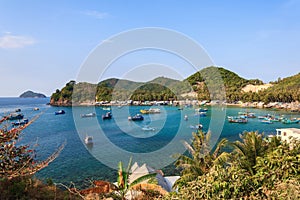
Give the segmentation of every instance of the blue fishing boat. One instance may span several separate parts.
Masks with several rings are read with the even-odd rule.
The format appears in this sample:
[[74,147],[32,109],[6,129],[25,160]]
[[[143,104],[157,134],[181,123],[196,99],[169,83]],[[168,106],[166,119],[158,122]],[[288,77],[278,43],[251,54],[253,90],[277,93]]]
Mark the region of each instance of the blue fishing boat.
[[65,114],[65,111],[63,110],[57,110],[59,111],[55,111],[55,115],[58,115]]
[[134,115],[136,116],[132,116],[128,117],[128,120],[131,121],[140,121],[144,120],[144,117],[142,115],[138,114]]
[[28,123],[28,119],[24,119],[24,120],[16,122],[12,122],[12,125],[15,126],[19,126],[24,125]]
[[20,113],[10,113],[7,117],[8,120],[19,120],[24,118],[24,115]]

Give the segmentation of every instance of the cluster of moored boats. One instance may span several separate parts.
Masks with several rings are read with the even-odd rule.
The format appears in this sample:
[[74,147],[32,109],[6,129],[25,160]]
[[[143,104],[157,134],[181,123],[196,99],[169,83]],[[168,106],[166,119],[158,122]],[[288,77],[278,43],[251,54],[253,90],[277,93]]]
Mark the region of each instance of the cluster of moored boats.
[[[28,119],[24,119],[24,114],[21,113],[21,109],[19,108],[17,109],[13,112],[12,112],[7,115],[2,117],[2,119],[0,119],[0,123],[6,120],[13,121],[11,124],[13,124],[11,125],[15,127],[18,126],[23,126],[29,123],[29,120]],[[35,108],[32,110],[36,110]]]
[[287,118],[287,117],[283,115],[279,116],[268,114],[260,116],[256,116],[255,113],[247,112],[238,112],[238,116],[228,116],[228,122],[233,123],[248,123],[248,118],[257,118],[259,119],[261,123],[270,124],[274,123],[275,122],[280,122],[284,124],[295,124],[300,122],[300,118]]

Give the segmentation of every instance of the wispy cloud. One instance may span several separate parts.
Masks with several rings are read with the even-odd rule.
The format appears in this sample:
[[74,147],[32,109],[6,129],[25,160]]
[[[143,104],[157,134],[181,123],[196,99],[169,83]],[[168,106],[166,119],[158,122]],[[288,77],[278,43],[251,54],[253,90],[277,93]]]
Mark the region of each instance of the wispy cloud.
[[99,19],[103,19],[109,16],[109,14],[105,12],[101,12],[94,10],[89,10],[82,12],[84,14],[88,16],[89,16]]
[[7,34],[1,37],[0,38],[0,48],[22,48],[26,46],[35,44],[36,42],[36,40],[31,37],[16,35]]

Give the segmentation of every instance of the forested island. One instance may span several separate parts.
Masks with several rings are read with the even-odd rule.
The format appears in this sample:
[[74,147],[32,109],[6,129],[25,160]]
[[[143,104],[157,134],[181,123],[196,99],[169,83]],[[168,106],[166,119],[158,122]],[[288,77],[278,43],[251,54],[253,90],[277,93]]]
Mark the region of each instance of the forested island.
[[43,94],[39,93],[37,93],[29,90],[23,93],[18,97],[22,98],[45,98],[47,97]]
[[64,88],[55,90],[57,91],[51,95],[51,105],[65,106],[69,106],[74,102],[79,104],[85,102],[90,103],[104,101],[124,100],[143,101],[171,101],[184,99],[211,100],[211,95],[207,87],[208,81],[212,84],[220,80],[205,80],[203,74],[209,74],[211,78],[221,76],[226,92],[226,103],[234,103],[238,101],[247,102],[262,102],[266,103],[273,102],[284,102],[288,103],[298,101],[300,101],[300,73],[286,78],[278,78],[278,80],[265,84],[260,79],[254,79],[248,80],[239,76],[235,73],[220,67],[211,66],[203,69],[182,81],[161,77],[145,83],[113,78],[102,81],[97,84],[85,83],[77,83],[73,81],[68,82]]

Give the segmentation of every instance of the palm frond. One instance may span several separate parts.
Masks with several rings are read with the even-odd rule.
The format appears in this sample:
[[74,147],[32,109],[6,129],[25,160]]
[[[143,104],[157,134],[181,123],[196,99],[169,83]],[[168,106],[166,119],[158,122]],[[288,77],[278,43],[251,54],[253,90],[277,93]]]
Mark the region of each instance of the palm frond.
[[148,174],[140,177],[133,181],[129,186],[129,188],[130,188],[142,182],[152,178],[156,177],[157,173],[150,173],[152,174]]

